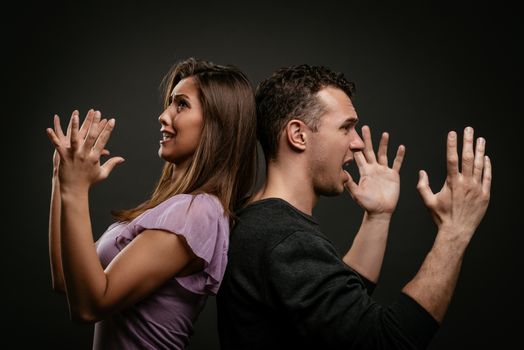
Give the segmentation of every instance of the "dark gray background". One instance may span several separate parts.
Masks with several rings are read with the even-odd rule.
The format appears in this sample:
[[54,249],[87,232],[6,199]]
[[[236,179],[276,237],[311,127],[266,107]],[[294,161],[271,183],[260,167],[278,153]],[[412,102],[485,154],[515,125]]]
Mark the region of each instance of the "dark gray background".
[[[247,73],[254,85],[280,66],[303,63],[326,65],[343,72],[358,85],[355,103],[362,123],[371,125],[376,145],[378,132],[390,131],[392,148],[403,142],[408,150],[401,173],[402,185],[400,201],[391,228],[382,274],[375,295],[379,302],[389,303],[417,270],[433,242],[435,229],[415,189],[418,169],[427,169],[433,190],[438,191],[445,177],[445,134],[450,130],[462,131],[466,125],[474,126],[477,136],[485,136],[494,168],[491,205],[465,256],[455,295],[445,321],[429,349],[504,348],[520,340],[519,333],[522,329],[522,229],[518,225],[522,199],[519,148],[523,135],[516,125],[521,116],[522,57],[517,52],[522,45],[522,20],[515,9],[500,1],[495,5],[484,2],[445,3],[396,2],[388,5],[373,1],[321,1],[311,4],[279,2],[209,3],[178,1],[115,5],[97,2],[67,4],[46,1],[37,4],[21,3],[16,10],[4,11],[4,116],[4,184],[7,197],[2,257],[5,313],[5,338],[27,346],[36,344],[43,348],[86,349],[91,347],[92,327],[70,323],[65,298],[51,292],[47,242],[47,224],[53,149],[44,132],[51,125],[54,112],[67,119],[74,108],[84,114],[90,108],[98,108],[106,117],[117,117],[117,127],[108,146],[114,155],[122,155],[128,160],[105,181],[91,191],[91,215],[96,238],[111,224],[110,209],[134,206],[149,195],[163,165],[157,156],[159,129],[157,118],[161,110],[159,82],[174,61],[191,56],[236,65]],[[336,198],[322,198],[314,213],[326,233],[342,253],[348,248],[361,220],[362,212],[346,193]],[[210,299],[196,326],[191,349],[218,349],[214,297]]]

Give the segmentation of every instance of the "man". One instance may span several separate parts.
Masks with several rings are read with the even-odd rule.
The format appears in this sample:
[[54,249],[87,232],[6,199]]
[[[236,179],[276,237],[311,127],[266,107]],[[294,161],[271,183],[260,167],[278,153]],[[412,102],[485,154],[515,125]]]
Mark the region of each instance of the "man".
[[[218,296],[218,308],[220,341],[223,349],[420,349],[426,347],[442,321],[454,291],[464,252],[488,206],[491,180],[491,162],[484,154],[485,140],[478,137],[474,151],[473,128],[465,128],[460,173],[456,132],[449,132],[447,143],[447,178],[441,191],[436,194],[431,193],[426,172],[420,171],[418,189],[438,228],[434,245],[414,278],[403,288],[399,298],[389,306],[378,305],[370,296],[378,279],[386,244],[390,219],[397,203],[399,192],[399,172],[405,152],[403,145],[399,147],[392,165],[388,166],[387,152],[388,134],[383,133],[376,156],[373,149],[369,127],[363,126],[361,139],[355,128],[358,118],[351,101],[354,86],[341,75],[324,68],[302,65],[279,70],[260,84],[257,90],[258,136],[266,157],[267,175],[265,184],[248,205],[238,213],[238,223],[231,234],[228,266]],[[345,186],[365,212],[363,222],[350,250],[340,259],[332,245],[320,231],[317,222],[311,215],[320,195],[333,196],[343,192]],[[343,167],[349,162],[355,160],[361,176],[357,185]]]

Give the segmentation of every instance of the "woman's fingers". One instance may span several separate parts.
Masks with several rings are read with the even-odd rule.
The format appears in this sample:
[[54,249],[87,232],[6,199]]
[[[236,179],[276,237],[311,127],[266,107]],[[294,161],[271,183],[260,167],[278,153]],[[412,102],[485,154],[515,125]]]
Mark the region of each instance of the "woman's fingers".
[[102,171],[102,178],[107,178],[116,166],[124,162],[125,160],[124,158],[120,157],[113,157],[105,162],[101,167]]
[[91,122],[89,130],[86,137],[84,145],[85,149],[87,152],[91,150],[100,134],[99,127],[100,122],[101,114],[99,111],[95,111],[94,113],[92,122]]
[[65,139],[69,142],[70,135],[71,131],[72,120],[72,116],[76,113],[78,113],[78,111],[76,110],[72,112],[68,125],[66,132]]
[[61,141],[59,137],[57,135],[55,131],[51,128],[47,128],[46,131],[47,136],[56,148],[61,147]]
[[[57,152],[59,157],[61,158],[65,155],[63,155],[64,149],[62,141],[58,136],[55,131],[51,128],[46,128],[46,133],[48,137],[55,147],[55,152]],[[59,160],[58,158],[57,163]]]
[[60,139],[65,139],[65,136],[62,129],[60,124],[60,120],[59,116],[55,114],[53,119],[54,125],[54,132],[56,136]]
[[115,124],[115,119],[113,118],[106,122],[106,123],[103,129],[98,137],[96,141],[96,143],[93,148],[95,152],[101,154],[110,137],[112,131],[113,131]]
[[74,113],[71,119],[71,128],[70,143],[72,150],[77,150],[79,147],[79,141],[78,137],[79,127],[79,118],[78,114]]
[[[95,111],[92,109],[90,109],[87,114],[86,117],[83,122],[81,128],[80,126],[79,135],[80,139],[83,140],[85,139],[88,132],[91,126],[93,119]],[[77,113],[78,115],[78,111],[76,111]]]

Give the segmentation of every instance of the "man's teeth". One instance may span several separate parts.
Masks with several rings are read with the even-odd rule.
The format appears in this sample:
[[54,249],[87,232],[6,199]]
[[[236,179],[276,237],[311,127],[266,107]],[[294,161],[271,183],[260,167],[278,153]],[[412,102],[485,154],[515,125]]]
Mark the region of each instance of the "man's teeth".
[[172,134],[165,132],[163,132],[162,135],[163,136],[163,140],[166,140],[172,138],[173,136]]

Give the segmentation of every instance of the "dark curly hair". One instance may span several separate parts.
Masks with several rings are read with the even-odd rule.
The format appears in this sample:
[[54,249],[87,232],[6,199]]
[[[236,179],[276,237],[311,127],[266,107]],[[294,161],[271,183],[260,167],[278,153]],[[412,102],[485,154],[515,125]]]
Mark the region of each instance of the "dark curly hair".
[[341,89],[351,98],[355,92],[355,85],[346,79],[342,73],[335,72],[323,66],[311,66],[304,64],[280,69],[259,84],[256,91],[257,115],[257,135],[263,149],[267,161],[276,157],[279,136],[287,123],[293,119],[303,120],[313,131],[317,131],[320,124],[320,118],[325,112],[324,106],[316,95],[321,89],[330,86]]

